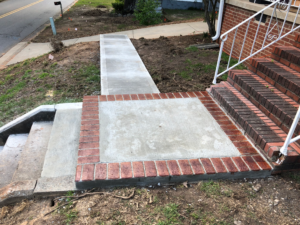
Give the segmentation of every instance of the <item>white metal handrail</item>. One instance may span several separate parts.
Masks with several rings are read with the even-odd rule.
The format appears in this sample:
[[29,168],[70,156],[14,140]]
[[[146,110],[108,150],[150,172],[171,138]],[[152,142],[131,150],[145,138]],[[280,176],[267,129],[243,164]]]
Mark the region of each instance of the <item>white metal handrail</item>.
[[218,21],[217,26],[217,30],[215,36],[212,37],[212,40],[215,41],[219,38],[221,32],[222,18],[223,18],[224,4],[225,0],[220,0],[219,6]]
[[[272,3],[250,17],[246,20],[221,35],[220,40],[221,41],[219,54],[215,73],[213,81],[213,84],[216,84],[217,78],[232,69],[249,59],[270,46],[288,35],[296,30],[300,28],[300,25],[295,27],[296,22],[299,12],[300,7],[295,5],[296,0],[291,0],[288,4],[281,1],[283,0],[277,0]],[[272,13],[264,39],[261,48],[253,53],[254,48],[263,16],[265,11],[274,6]],[[254,37],[250,54],[243,59],[241,59],[243,52],[251,20],[260,15],[260,19],[256,31],[255,37]],[[233,50],[239,50],[234,48],[236,36],[239,28],[244,25],[247,26],[244,36],[243,42],[240,51],[239,57],[237,63],[230,67],[230,63],[232,56]],[[227,41],[229,33],[235,31],[233,40],[228,61],[227,65],[227,69],[219,73],[219,69],[223,50],[225,41]],[[283,34],[283,31],[292,2],[294,7],[297,7],[297,12],[291,29],[287,33]],[[286,14],[282,24],[281,29],[278,21],[277,14],[277,10],[286,12]],[[271,34],[275,27],[277,27],[277,35]],[[276,20],[274,26],[270,27],[274,17]],[[269,44],[265,44],[267,41],[271,41]]]
[[[296,5],[297,1],[297,0],[291,0],[291,6],[294,7],[299,7]],[[276,0],[263,0],[265,1],[272,2],[276,2]],[[280,0],[281,3],[284,3],[285,0]],[[256,3],[256,0],[254,0],[254,3]],[[286,7],[288,5],[286,2]]]
[[287,152],[288,150],[288,146],[293,143],[299,140],[300,140],[300,135],[299,135],[296,137],[292,138],[299,121],[300,117],[300,107],[299,107],[293,122],[286,139],[283,146],[281,147],[280,152],[283,157],[279,157],[279,158],[276,163],[281,164],[284,160],[285,156],[289,155],[288,154]]

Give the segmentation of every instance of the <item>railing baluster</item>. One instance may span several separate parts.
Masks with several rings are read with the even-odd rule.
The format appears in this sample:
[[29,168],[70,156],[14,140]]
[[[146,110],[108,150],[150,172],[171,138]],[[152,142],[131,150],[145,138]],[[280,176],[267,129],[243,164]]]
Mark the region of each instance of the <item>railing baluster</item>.
[[299,4],[298,9],[293,23],[292,30],[294,29],[294,25],[295,25],[299,12],[300,6]]
[[286,15],[281,29],[280,34],[279,33],[278,40],[281,36],[282,32],[285,25],[288,14],[290,10],[291,2],[293,1],[289,1],[288,7],[286,11]]
[[276,4],[275,4],[271,17],[269,23],[266,34],[265,35],[265,36],[262,47],[263,49],[266,39],[266,38],[268,34],[271,23],[273,19],[274,11],[275,13],[276,9],[278,3]]
[[[286,156],[287,154],[287,149],[290,143],[292,143],[292,141],[291,140],[295,130],[298,124],[298,123],[300,116],[300,107],[299,107],[294,119],[294,120],[290,128],[289,132],[285,141],[284,144],[280,150],[281,153]],[[296,138],[295,137],[293,141],[295,141],[298,139]]]
[[247,35],[249,27],[251,20],[249,20],[246,32],[245,31],[245,35],[243,43],[241,50],[241,51],[238,62],[240,62],[240,61],[242,54],[243,50]]
[[227,68],[228,70],[230,63],[231,57],[234,45],[236,36],[238,29],[239,28],[237,28],[235,33],[233,41],[231,50],[228,63]]
[[222,55],[222,54],[224,43],[227,39],[228,36],[225,36],[227,37],[223,40],[221,40],[221,44],[218,58],[216,69],[214,78],[213,83],[214,84],[216,84],[216,80],[218,76],[218,73],[221,59]]
[[253,50],[256,40],[257,36],[260,26],[264,11],[261,13],[261,15],[258,27],[256,33],[253,43],[250,55],[252,54]]

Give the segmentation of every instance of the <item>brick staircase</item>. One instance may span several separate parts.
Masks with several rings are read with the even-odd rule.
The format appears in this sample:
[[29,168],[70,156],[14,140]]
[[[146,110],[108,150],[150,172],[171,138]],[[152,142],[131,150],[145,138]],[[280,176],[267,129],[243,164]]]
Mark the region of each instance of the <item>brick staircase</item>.
[[[251,140],[272,163],[274,167],[273,173],[279,173],[286,170],[295,170],[300,169],[300,142],[291,144],[288,149],[288,155],[285,160],[281,165],[274,163],[278,157],[280,149],[283,145],[299,106],[300,100],[300,35],[296,34],[294,46],[290,46],[274,47],[271,58],[262,58],[252,59],[248,70],[230,70],[227,81],[213,86],[208,90],[211,94],[234,120]],[[300,122],[295,130],[294,136],[300,134]]]

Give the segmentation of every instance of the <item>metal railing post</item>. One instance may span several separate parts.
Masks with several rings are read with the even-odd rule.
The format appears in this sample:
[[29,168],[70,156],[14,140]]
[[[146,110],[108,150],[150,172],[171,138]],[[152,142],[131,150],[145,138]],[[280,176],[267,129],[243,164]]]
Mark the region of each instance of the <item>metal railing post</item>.
[[[291,142],[291,139],[297,126],[300,116],[300,107],[299,107],[293,122],[286,139],[283,146],[282,146],[280,150],[281,154],[283,154],[285,157],[287,154],[287,149],[290,144],[294,142],[293,139]],[[297,140],[296,138],[295,141]]]
[[219,69],[221,59],[222,55],[223,45],[224,47],[224,42],[226,41],[228,36],[226,36],[225,40],[222,40],[221,38],[221,43],[218,59],[216,69],[214,78],[213,83],[214,84],[216,84],[216,81]]

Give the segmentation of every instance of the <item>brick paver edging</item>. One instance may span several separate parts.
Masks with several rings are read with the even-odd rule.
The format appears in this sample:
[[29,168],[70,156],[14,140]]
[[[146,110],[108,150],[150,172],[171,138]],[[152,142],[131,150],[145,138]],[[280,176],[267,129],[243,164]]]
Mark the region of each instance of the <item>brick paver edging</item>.
[[[219,107],[207,92],[179,92],[181,93],[137,94],[125,95],[89,96],[85,96],[83,102],[81,128],[78,156],[75,181],[77,188],[81,189],[101,186],[139,184],[146,184],[160,182],[178,182],[186,180],[195,180],[252,177],[263,177],[271,174],[272,169],[252,145]],[[212,115],[239,151],[241,153],[241,157],[206,158],[196,159],[174,160],[142,161],[114,163],[100,163],[99,134],[99,101],[106,101],[146,100],[161,99],[170,99],[172,98],[198,98]]]

